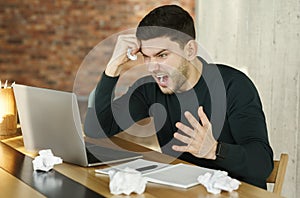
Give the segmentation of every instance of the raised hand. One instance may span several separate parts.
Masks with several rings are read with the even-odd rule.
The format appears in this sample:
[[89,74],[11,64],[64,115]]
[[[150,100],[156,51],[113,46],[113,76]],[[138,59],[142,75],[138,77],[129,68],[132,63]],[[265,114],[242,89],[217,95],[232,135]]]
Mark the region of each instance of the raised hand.
[[172,148],[173,150],[181,152],[188,152],[199,158],[216,159],[216,153],[215,155],[217,145],[217,141],[214,139],[212,131],[212,126],[203,110],[201,105],[198,110],[198,114],[202,123],[202,126],[195,117],[189,112],[185,112],[185,116],[190,124],[191,124],[192,128],[189,127],[180,122],[176,122],[176,127],[180,130],[186,134],[184,135],[177,132],[174,135],[175,138],[187,145],[183,146],[173,145]]
[[127,55],[128,48],[129,49],[131,49],[131,55],[135,55],[139,52],[140,48],[140,42],[139,42],[134,34],[128,34],[124,35],[119,35],[116,44],[111,58],[107,66],[105,71],[106,75],[107,75],[112,77],[119,76],[122,70],[122,66],[130,60]]

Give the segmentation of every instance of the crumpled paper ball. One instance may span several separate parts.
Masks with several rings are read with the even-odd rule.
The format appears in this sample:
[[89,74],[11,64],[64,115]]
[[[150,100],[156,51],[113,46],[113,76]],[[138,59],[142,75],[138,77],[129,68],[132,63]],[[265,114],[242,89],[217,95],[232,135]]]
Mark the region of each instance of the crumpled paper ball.
[[124,194],[129,195],[134,192],[138,194],[142,194],[145,190],[147,182],[146,178],[144,178],[140,172],[134,169],[128,167],[123,170],[110,170],[109,173],[110,181],[109,185],[110,191],[112,194],[117,195]]
[[45,150],[40,150],[39,152],[39,156],[35,157],[33,161],[32,160],[34,170],[38,170],[46,172],[51,171],[49,170],[53,169],[54,165],[60,164],[64,161],[59,157],[54,156],[50,148]]
[[221,193],[222,190],[226,191],[231,192],[238,189],[240,184],[241,184],[238,180],[234,179],[232,179],[229,175],[228,177],[228,173],[224,171],[214,171],[214,173],[213,174],[209,173],[208,172],[203,175],[200,175],[197,180],[198,180],[199,183],[206,187],[207,191],[214,194],[218,194]]

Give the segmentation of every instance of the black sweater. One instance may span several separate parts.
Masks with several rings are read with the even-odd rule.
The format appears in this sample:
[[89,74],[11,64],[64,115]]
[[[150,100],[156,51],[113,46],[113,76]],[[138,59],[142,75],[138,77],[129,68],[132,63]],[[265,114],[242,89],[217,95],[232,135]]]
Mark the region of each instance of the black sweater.
[[[118,77],[108,77],[104,73],[96,89],[95,102],[96,113],[102,129],[107,136],[112,136],[121,131],[125,130],[135,122],[147,117],[153,117],[159,143],[163,152],[200,166],[228,171],[231,176],[259,187],[266,188],[266,180],[273,168],[273,153],[269,143],[265,119],[259,95],[255,87],[249,78],[241,72],[228,66],[207,64],[202,58],[203,67],[202,76],[194,88],[186,92],[168,95],[161,92],[157,84],[151,76],[142,77],[131,86],[125,95],[112,101],[114,88],[118,81]],[[175,123],[179,121],[188,124],[183,115],[184,111],[190,111],[198,120],[197,109],[201,105],[212,123],[213,133],[218,142],[222,142],[222,156],[214,160],[209,160],[196,157],[189,153],[179,153],[172,150],[171,146],[175,144],[180,145],[183,144],[173,138],[173,134],[179,130],[175,127]]]

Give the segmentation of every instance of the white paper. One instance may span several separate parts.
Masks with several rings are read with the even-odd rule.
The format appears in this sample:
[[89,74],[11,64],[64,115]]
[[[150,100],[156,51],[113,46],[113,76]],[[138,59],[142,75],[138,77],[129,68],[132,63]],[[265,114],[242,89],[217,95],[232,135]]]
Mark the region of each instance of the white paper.
[[137,159],[126,163],[124,163],[106,168],[102,169],[96,169],[95,171],[96,173],[107,174],[111,170],[122,170],[126,168],[137,169],[144,167],[155,165],[158,167],[151,169],[150,169],[143,171],[141,171],[142,175],[146,175],[155,171],[159,170],[168,166],[170,166],[169,164],[161,163],[158,162],[141,159]]
[[107,174],[111,170],[122,170],[127,167],[134,169],[139,169],[137,168],[145,167],[151,165],[157,165],[156,168],[141,172],[142,174],[147,180],[149,182],[157,183],[167,185],[183,188],[188,188],[200,184],[197,180],[198,176],[204,174],[208,172],[212,173],[216,170],[201,167],[193,165],[183,164],[179,164],[173,165],[155,162],[142,159],[139,159],[126,163],[103,169],[94,170],[98,173]]
[[123,170],[117,170],[119,171],[114,170],[110,170],[109,172],[110,182],[109,186],[111,194],[117,195],[124,194],[129,195],[132,193],[142,194],[145,190],[147,182],[145,178],[143,177],[141,173],[133,169],[127,167]]
[[237,190],[240,184],[241,184],[239,181],[228,176],[228,173],[224,171],[216,171],[212,173],[206,173],[198,177],[198,182],[204,186],[206,187],[207,191],[214,194],[218,194],[221,193],[222,190],[230,192],[234,190]]
[[33,165],[33,169],[36,170],[38,170],[47,172],[53,169],[54,165],[60,164],[62,163],[62,159],[59,157],[54,156],[51,150],[49,149],[45,149],[47,150],[43,150],[39,151],[39,156],[35,157],[36,158],[32,161]]
[[148,182],[152,182],[167,185],[183,188],[189,188],[193,186],[200,184],[197,180],[198,176],[202,174],[208,173],[212,173],[216,170],[201,167],[199,166],[184,164],[177,164],[175,165],[170,165],[169,167],[150,173],[146,175],[147,179]]
[[128,48],[127,53],[127,57],[131,60],[137,60],[137,55],[133,55],[131,54],[132,50],[131,48]]

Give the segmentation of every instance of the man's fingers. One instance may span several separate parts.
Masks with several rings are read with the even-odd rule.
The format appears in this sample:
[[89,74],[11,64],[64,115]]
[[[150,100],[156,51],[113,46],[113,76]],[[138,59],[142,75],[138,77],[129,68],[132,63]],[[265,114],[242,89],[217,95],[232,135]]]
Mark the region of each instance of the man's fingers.
[[186,134],[191,137],[194,137],[195,135],[193,129],[192,129],[189,127],[179,122],[177,122],[176,125],[177,128]]
[[184,113],[184,114],[188,121],[194,129],[199,130],[201,126],[199,122],[191,113],[187,111],[187,112]]
[[208,128],[208,127],[210,124],[209,120],[203,110],[203,108],[201,105],[198,109],[198,114],[202,123],[203,127]]
[[176,132],[174,135],[175,138],[184,143],[189,144],[193,141],[193,139],[189,137],[182,135]]
[[183,146],[174,145],[173,144],[172,149],[179,152],[188,152],[188,146]]
[[173,144],[172,149],[178,152],[188,152],[192,154],[197,154],[197,150],[195,149],[196,148],[190,145],[182,146],[174,145]]
[[134,34],[130,34],[126,35],[120,35],[118,38],[118,42],[124,42],[128,43],[130,48],[132,48],[133,52],[133,53],[137,53],[139,51],[140,47],[140,41],[136,38]]

